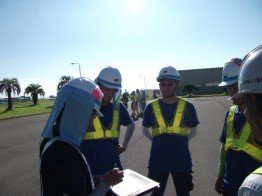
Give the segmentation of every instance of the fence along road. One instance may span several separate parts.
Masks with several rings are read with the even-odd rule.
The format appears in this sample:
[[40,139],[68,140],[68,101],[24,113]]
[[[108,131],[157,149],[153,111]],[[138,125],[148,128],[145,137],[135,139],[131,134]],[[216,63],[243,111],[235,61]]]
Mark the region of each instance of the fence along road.
[[[40,195],[40,187],[38,165],[38,152],[40,135],[47,119],[48,115],[46,114],[0,121],[0,195],[10,196],[17,195]],[[224,120],[224,116],[227,109],[231,104],[227,97],[205,97],[189,99],[196,107],[200,123],[197,135],[190,143],[190,148],[193,162],[194,178],[194,189],[190,194],[194,196],[204,196],[217,195],[214,190],[214,184],[217,176],[217,172],[219,157],[220,144],[219,139]],[[124,167],[132,169],[144,175],[147,175],[147,166],[151,144],[142,134],[141,127],[142,120],[136,121],[136,128],[127,150],[121,157],[122,162]],[[174,189],[171,177],[170,177],[167,185],[165,195],[176,195]],[[125,128],[122,128],[121,132],[125,132]]]

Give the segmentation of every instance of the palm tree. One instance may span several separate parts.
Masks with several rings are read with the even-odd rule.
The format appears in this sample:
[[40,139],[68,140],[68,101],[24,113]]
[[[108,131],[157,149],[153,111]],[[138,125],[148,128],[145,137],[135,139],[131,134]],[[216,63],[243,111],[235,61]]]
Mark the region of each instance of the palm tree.
[[36,105],[38,101],[38,95],[40,95],[44,96],[45,94],[44,90],[42,89],[41,85],[37,84],[30,84],[30,85],[26,87],[24,95],[25,94],[31,94],[32,100],[34,105]]
[[0,80],[0,93],[4,93],[5,92],[8,97],[8,106],[6,110],[6,111],[11,110],[13,109],[11,93],[13,92],[15,94],[17,93],[19,95],[21,91],[20,86],[18,82],[17,78],[13,78],[9,79],[8,78],[4,78],[1,82]]
[[59,82],[57,86],[57,91],[58,91],[67,83],[72,79],[74,78],[71,76],[67,76],[65,75],[61,77]]

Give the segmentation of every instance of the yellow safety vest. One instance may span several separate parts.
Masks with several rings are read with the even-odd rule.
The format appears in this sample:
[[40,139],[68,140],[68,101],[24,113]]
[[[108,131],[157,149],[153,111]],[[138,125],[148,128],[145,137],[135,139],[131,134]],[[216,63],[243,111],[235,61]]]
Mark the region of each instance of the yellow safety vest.
[[137,95],[132,95],[131,98],[132,102],[137,102],[138,100],[138,99]]
[[110,129],[110,125],[107,129],[103,126],[101,121],[99,117],[98,116],[93,119],[93,126],[95,131],[87,130],[87,132],[85,135],[84,141],[85,140],[89,140],[102,139],[106,139],[119,138],[120,133],[119,118],[119,110],[118,108],[113,110],[113,116],[111,124],[111,128]]
[[[254,143],[252,143],[248,142],[249,137],[252,136],[250,126],[248,122],[245,122],[244,126],[243,126],[238,135],[237,136],[234,130],[234,118],[236,107],[237,106],[232,106],[229,111],[227,119],[227,133],[225,146],[225,150],[232,149],[238,151],[242,151],[248,154],[252,157],[262,162],[262,149],[259,148],[254,145]],[[252,140],[253,142],[253,137]]]
[[153,127],[152,130],[152,135],[153,137],[157,136],[161,134],[173,134],[182,135],[184,136],[189,134],[189,128],[180,126],[182,125],[182,119],[183,119],[186,102],[187,101],[179,97],[177,107],[174,117],[172,125],[168,125],[165,121],[162,114],[159,104],[158,100],[153,101],[152,104],[153,109],[157,123],[158,123],[158,127]]
[[251,173],[258,174],[262,175],[262,166],[260,167]]

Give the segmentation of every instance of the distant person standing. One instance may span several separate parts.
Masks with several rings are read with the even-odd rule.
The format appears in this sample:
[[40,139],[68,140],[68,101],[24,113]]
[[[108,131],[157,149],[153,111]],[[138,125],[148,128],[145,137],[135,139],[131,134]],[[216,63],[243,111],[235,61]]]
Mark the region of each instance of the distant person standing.
[[138,119],[140,116],[141,118],[143,114],[142,110],[141,99],[142,94],[141,96],[141,91],[138,89],[136,89],[137,100],[138,108]]
[[[120,159],[120,154],[124,152],[127,148],[129,142],[133,134],[134,129],[135,125],[128,112],[126,108],[119,100],[121,92],[122,84],[122,78],[120,73],[118,69],[111,67],[106,67],[100,71],[99,75],[95,80],[104,95],[102,102],[101,108],[100,110],[103,116],[94,118],[90,124],[87,128],[87,132],[85,136],[84,140],[81,145],[83,152],[90,165],[91,170],[94,175],[99,175],[111,170],[112,168],[119,167],[122,171],[122,167]],[[120,131],[120,126],[126,126],[124,138],[122,143],[119,143]]]
[[141,109],[140,104],[141,94],[139,89],[136,89],[136,93],[138,108],[138,118],[140,115]]
[[139,116],[138,105],[138,96],[136,92],[134,91],[132,91],[131,96],[131,102],[132,100],[131,105],[132,112],[131,116],[132,116],[134,120],[138,120]]
[[120,101],[126,106],[127,109],[128,107],[128,100],[129,102],[128,98],[128,94],[126,91],[125,94],[124,92]]
[[168,66],[161,69],[157,78],[161,92],[163,96],[160,98],[155,100],[147,105],[145,111],[142,126],[143,134],[150,140],[152,141],[151,151],[149,161],[148,172],[148,177],[160,183],[160,188],[154,191],[152,195],[163,195],[164,193],[169,175],[171,173],[176,191],[178,196],[189,196],[189,192],[193,190],[192,173],[192,162],[188,144],[189,140],[196,134],[197,126],[199,123],[195,107],[189,102],[177,96],[176,93],[179,85],[180,77],[176,69],[170,66]]
[[[250,145],[254,146],[253,150],[258,153],[260,149],[255,147],[256,145],[253,140],[253,135],[251,132],[250,126],[246,119],[244,115],[244,111],[246,106],[242,97],[233,97],[232,100],[234,105],[227,111],[223,128],[220,139],[221,143],[222,143],[220,153],[220,163],[218,177],[215,186],[216,191],[220,194],[232,196],[236,196],[240,185],[248,174],[261,165],[261,161],[257,155],[249,149],[243,147],[238,144]],[[237,58],[233,58],[228,62],[225,65],[222,72],[222,81],[218,86],[224,86],[227,88],[229,96],[234,96],[238,91],[238,78],[240,67],[242,60]]]
[[146,105],[146,91],[145,90],[141,90],[140,93],[140,103],[139,101],[140,109],[140,116],[143,117],[143,115]]

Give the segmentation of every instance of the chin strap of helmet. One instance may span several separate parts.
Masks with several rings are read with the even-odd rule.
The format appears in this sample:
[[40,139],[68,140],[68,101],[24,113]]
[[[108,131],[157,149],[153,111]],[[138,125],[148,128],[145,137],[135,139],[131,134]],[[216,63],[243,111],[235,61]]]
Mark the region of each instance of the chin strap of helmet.
[[122,90],[118,90],[115,95],[113,99],[113,101],[114,109],[118,108],[120,96],[121,96]]

